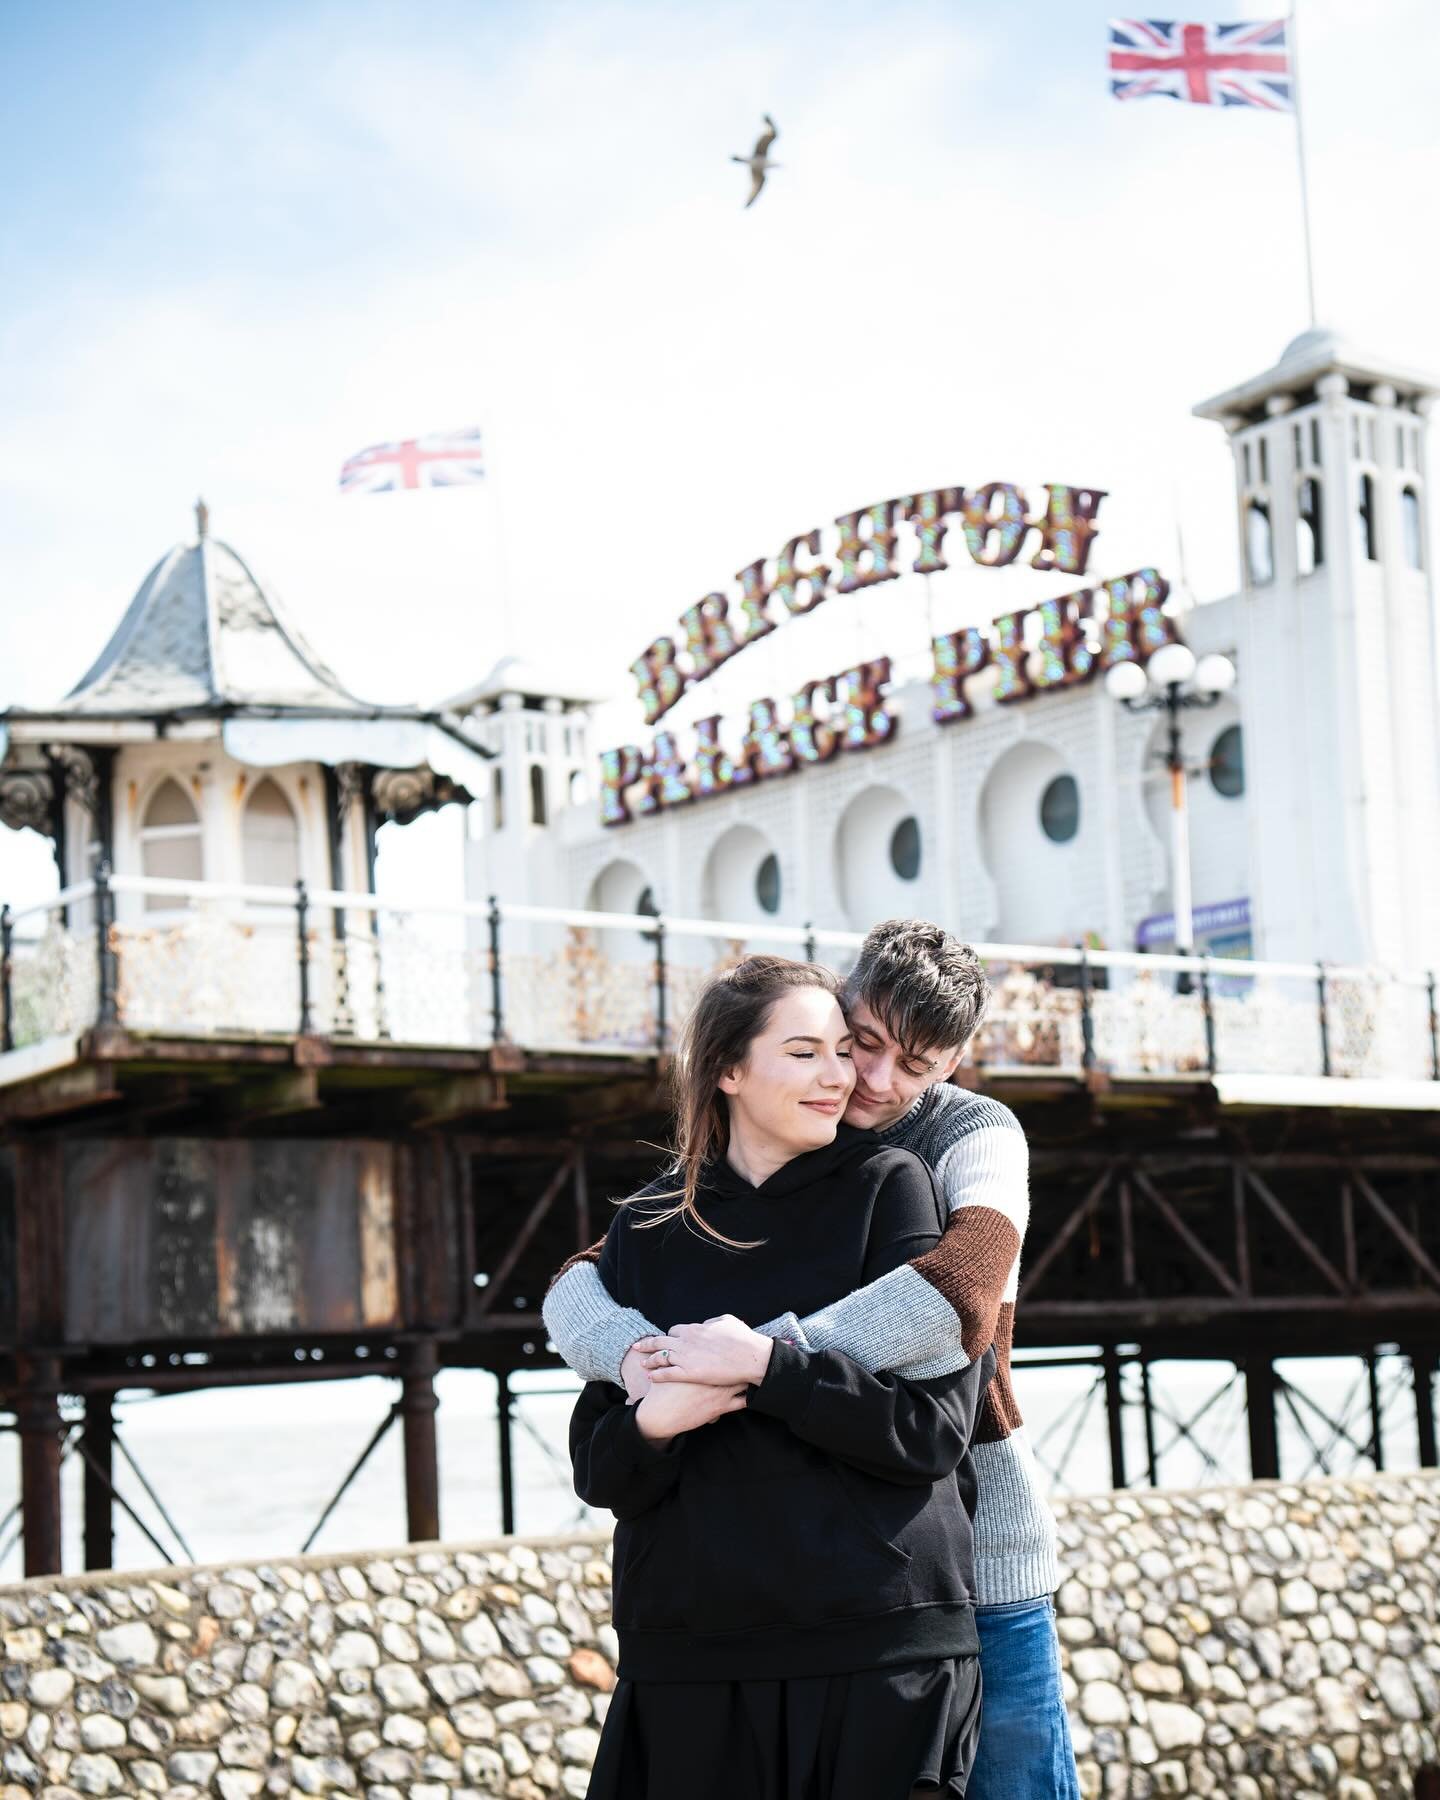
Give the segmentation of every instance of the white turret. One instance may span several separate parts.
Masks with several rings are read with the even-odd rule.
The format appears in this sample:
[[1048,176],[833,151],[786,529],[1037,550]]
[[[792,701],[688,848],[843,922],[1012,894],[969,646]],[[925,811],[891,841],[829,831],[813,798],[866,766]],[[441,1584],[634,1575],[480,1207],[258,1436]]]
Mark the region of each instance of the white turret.
[[549,892],[540,864],[548,868],[566,811],[591,801],[589,711],[597,696],[586,684],[544,673],[520,657],[506,655],[481,682],[445,702],[448,712],[467,718],[470,730],[492,755],[489,792],[472,810],[467,855],[466,890],[471,896],[492,894],[511,901],[536,900]]
[[1437,694],[1434,594],[1426,534],[1426,410],[1437,383],[1413,371],[1357,352],[1330,332],[1315,330],[1296,338],[1273,369],[1194,408],[1227,427],[1235,460],[1243,572],[1239,637],[1246,678],[1241,691],[1249,780],[1253,886],[1261,956],[1426,967],[1440,959],[1440,706]]

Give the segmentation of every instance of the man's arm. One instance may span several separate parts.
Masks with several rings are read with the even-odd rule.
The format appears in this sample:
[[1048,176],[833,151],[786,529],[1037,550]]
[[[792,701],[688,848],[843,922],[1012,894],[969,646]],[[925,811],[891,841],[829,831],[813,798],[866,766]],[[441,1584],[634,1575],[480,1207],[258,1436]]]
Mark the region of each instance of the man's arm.
[[[975,1128],[963,1134],[941,1159],[936,1172],[949,1215],[944,1234],[933,1249],[802,1320],[790,1313],[757,1328],[765,1335],[788,1340],[802,1348],[840,1350],[871,1372],[886,1369],[915,1380],[933,1379],[954,1369],[957,1335],[966,1361],[976,1360],[995,1338],[1002,1304],[1014,1301],[1020,1248],[1028,1218],[1028,1147],[1015,1115],[993,1102],[982,1102]],[[547,1330],[568,1364],[588,1380],[620,1381],[620,1363],[637,1339],[660,1333],[634,1309],[620,1307],[610,1296],[598,1271],[599,1246],[565,1264],[543,1303]]]
[[1022,1129],[1007,1108],[985,1101],[975,1128],[961,1135],[935,1169],[950,1216],[943,1235],[933,1249],[802,1320],[790,1314],[758,1328],[766,1335],[787,1338],[805,1347],[839,1350],[873,1372],[884,1368],[923,1381],[953,1369],[957,1336],[966,1361],[976,1361],[995,1339],[1002,1305],[1014,1301],[1020,1247],[1028,1217],[1028,1150]]
[[541,1308],[548,1334],[567,1364],[588,1382],[600,1381],[623,1386],[620,1363],[636,1340],[656,1334],[659,1328],[637,1310],[617,1304],[604,1284],[600,1263],[605,1239],[565,1263],[552,1283]]

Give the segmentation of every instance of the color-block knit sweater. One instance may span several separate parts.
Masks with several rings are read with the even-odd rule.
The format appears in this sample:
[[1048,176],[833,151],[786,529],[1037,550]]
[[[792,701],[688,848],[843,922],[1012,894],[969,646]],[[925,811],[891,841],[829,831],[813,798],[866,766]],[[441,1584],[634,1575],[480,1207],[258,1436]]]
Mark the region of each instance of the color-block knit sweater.
[[[921,1156],[935,1170],[949,1211],[949,1224],[934,1250],[800,1320],[789,1314],[759,1329],[815,1348],[841,1351],[870,1371],[887,1369],[912,1379],[933,1379],[978,1359],[993,1342],[998,1360],[971,1443],[979,1495],[974,1525],[978,1600],[982,1607],[1042,1597],[1058,1586],[1055,1529],[1010,1384],[1010,1356],[1021,1247],[1028,1218],[1028,1149],[1018,1119],[1001,1103],[948,1084],[927,1089],[907,1115],[879,1136]],[[563,1266],[543,1304],[547,1330],[568,1364],[587,1380],[619,1381],[620,1362],[635,1340],[661,1329],[632,1308],[618,1306],[598,1277],[598,1245]]]

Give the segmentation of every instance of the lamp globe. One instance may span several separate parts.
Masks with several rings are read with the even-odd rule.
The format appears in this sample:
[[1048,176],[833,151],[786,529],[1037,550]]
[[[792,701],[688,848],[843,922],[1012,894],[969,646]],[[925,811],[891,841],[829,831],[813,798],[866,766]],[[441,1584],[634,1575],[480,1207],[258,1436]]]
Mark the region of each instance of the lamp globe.
[[1174,641],[1161,647],[1149,659],[1146,672],[1152,685],[1161,690],[1180,685],[1188,681],[1195,672],[1196,658],[1190,648],[1182,642]]
[[1106,673],[1105,680],[1106,690],[1114,700],[1122,702],[1138,699],[1144,692],[1147,684],[1146,674],[1142,665],[1131,659],[1114,664]]
[[1213,653],[1201,658],[1195,669],[1195,685],[1202,693],[1219,695],[1230,691],[1236,683],[1237,673],[1234,663],[1223,654]]

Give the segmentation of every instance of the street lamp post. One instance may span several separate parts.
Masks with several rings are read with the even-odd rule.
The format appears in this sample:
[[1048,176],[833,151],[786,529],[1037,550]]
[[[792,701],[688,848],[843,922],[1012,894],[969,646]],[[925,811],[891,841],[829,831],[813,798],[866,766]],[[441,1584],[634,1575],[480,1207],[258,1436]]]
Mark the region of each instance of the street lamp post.
[[1194,936],[1187,795],[1187,773],[1181,747],[1180,715],[1184,709],[1213,706],[1234,685],[1237,670],[1224,655],[1211,654],[1198,661],[1189,646],[1175,640],[1156,651],[1144,666],[1132,660],[1115,664],[1106,675],[1106,687],[1111,696],[1133,712],[1163,711],[1167,720],[1166,764],[1171,779],[1171,877],[1175,949],[1180,955],[1194,952]]

